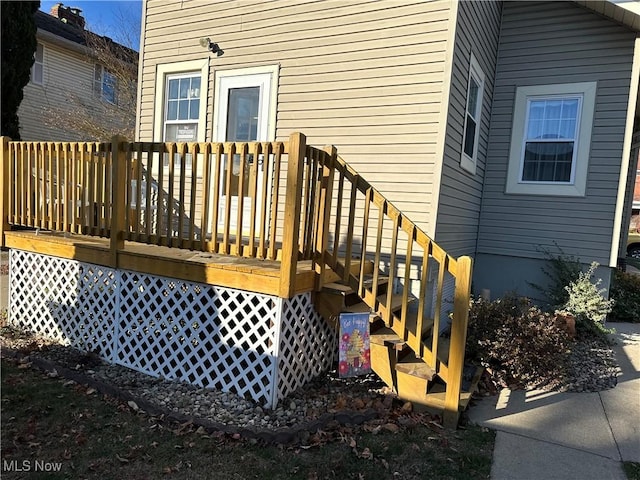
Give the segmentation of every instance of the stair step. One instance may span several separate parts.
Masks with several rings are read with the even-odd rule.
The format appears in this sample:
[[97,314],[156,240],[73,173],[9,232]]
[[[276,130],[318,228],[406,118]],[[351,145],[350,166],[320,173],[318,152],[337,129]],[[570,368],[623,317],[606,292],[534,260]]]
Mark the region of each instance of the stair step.
[[[337,281],[329,283],[323,285],[323,288],[329,292],[341,295],[346,296],[356,293],[354,289],[349,285]],[[373,285],[373,279],[372,275],[366,275],[364,283],[364,287],[370,290]],[[384,276],[378,276],[378,287],[386,285],[388,282],[388,277]]]
[[392,330],[388,328],[383,327],[370,333],[370,343],[380,345],[387,347],[391,347],[397,350],[402,350],[409,345],[403,340]]
[[409,354],[400,362],[396,364],[396,371],[399,372],[429,381],[433,379],[436,374],[435,370],[421,360],[416,358],[414,354]]

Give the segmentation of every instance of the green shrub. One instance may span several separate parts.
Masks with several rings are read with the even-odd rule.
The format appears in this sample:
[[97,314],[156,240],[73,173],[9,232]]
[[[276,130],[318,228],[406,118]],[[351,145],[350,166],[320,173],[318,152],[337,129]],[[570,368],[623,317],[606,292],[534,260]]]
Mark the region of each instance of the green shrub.
[[546,313],[531,304],[530,299],[508,295],[502,299],[492,302],[479,299],[473,301],[470,310],[467,344],[468,358],[488,368],[507,385],[538,386],[551,382],[564,375],[567,363],[569,338],[566,331],[559,326],[553,314]]
[[579,258],[571,255],[566,255],[562,249],[556,244],[559,253],[554,253],[544,247],[538,250],[543,253],[548,264],[540,269],[548,279],[548,285],[542,285],[534,283],[529,283],[530,286],[539,292],[544,296],[544,301],[548,302],[552,310],[559,308],[567,302],[568,298],[568,294],[565,287],[577,280],[579,275],[582,270],[582,265]]
[[633,322],[640,323],[640,276],[632,274],[615,271],[610,291],[610,297],[615,301],[610,316],[613,320],[618,321]]
[[580,272],[577,279],[564,288],[568,294],[567,302],[562,306],[563,310],[570,312],[576,317],[576,327],[579,334],[605,334],[610,332],[604,325],[607,316],[611,311],[614,301],[606,299],[604,295],[606,289],[602,288],[598,288],[601,283],[601,278],[594,283],[591,279],[599,264],[594,261],[586,272]]

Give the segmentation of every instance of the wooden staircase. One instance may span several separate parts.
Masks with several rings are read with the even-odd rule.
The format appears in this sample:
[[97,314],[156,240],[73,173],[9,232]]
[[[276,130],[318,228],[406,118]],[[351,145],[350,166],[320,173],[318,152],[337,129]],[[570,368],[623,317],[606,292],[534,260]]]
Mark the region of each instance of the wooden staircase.
[[[413,402],[437,413],[444,412],[447,386],[453,373],[449,369],[450,342],[448,336],[434,333],[439,323],[425,317],[413,306],[415,299],[407,295],[390,292],[389,278],[374,270],[373,263],[353,259],[351,263],[359,268],[349,267],[351,271],[363,270],[364,274],[359,281],[357,273],[346,276],[344,260],[338,261],[336,270],[341,270],[340,275],[330,270],[325,271],[325,277],[328,281],[315,296],[315,306],[319,313],[336,328],[340,313],[357,312],[370,312],[370,341],[372,370],[402,399]],[[458,408],[461,412],[466,408],[479,381],[482,369],[466,367],[463,373],[462,386],[459,395]]]

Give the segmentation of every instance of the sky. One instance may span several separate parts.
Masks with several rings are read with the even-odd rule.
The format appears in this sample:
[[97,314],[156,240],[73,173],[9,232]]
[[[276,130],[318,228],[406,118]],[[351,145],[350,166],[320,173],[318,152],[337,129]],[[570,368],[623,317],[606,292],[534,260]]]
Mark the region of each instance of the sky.
[[[88,0],[82,1],[68,0],[62,2],[65,7],[76,7],[82,10],[82,14],[86,21],[86,28],[97,34],[109,37],[134,49],[139,51],[139,44],[142,4],[142,0],[124,0],[116,1]],[[58,1],[41,1],[40,10],[49,13],[51,9]]]

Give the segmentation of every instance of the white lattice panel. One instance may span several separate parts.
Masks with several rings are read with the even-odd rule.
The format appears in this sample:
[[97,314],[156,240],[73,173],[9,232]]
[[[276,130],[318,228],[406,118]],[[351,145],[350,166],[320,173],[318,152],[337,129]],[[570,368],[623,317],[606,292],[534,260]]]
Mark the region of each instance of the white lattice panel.
[[108,268],[66,259],[14,250],[10,251],[10,323],[34,331],[41,335],[75,347],[84,351],[95,351],[108,360],[113,359],[117,277],[115,271]]
[[321,317],[313,307],[310,293],[306,293],[287,300],[283,300],[283,315],[280,336],[280,349],[278,357],[278,400],[285,397],[331,366],[336,352],[336,333]]
[[130,272],[123,271],[120,308],[118,363],[155,376],[186,381],[192,384],[233,392],[270,406],[273,400],[273,381],[275,367],[275,341],[282,303],[277,297]]

